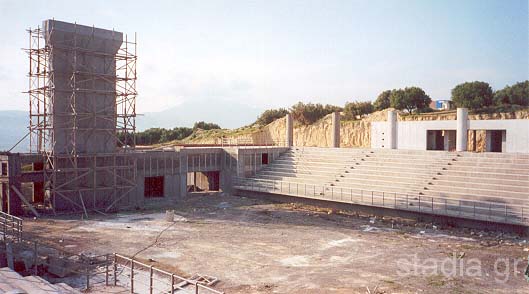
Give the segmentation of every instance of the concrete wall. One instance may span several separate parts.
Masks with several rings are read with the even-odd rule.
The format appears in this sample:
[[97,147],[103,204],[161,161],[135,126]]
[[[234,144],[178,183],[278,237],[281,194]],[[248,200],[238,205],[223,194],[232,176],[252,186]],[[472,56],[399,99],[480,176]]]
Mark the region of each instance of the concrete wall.
[[[504,120],[468,120],[468,130],[506,130],[505,152],[510,152],[529,153],[529,120],[525,119],[508,119]],[[398,121],[397,126],[397,149],[427,150],[427,130],[457,130],[457,120],[433,120],[431,121]],[[371,144],[372,148],[389,148],[387,144],[388,138],[388,122],[372,122],[371,135]]]
[[[53,137],[55,141],[54,154],[66,154],[74,150],[79,153],[91,153],[114,152],[116,148],[115,130],[116,126],[115,118],[116,114],[116,84],[114,78],[116,76],[115,55],[122,43],[123,33],[53,20],[45,20],[43,24],[47,45],[51,48],[50,55],[50,69],[53,73],[54,94],[54,103],[52,111]],[[70,105],[74,105],[76,117],[72,109]],[[71,84],[75,80],[75,87]]]
[[529,153],[529,120],[525,119],[512,119],[510,120],[469,120],[469,129],[480,130],[506,130],[505,152]]

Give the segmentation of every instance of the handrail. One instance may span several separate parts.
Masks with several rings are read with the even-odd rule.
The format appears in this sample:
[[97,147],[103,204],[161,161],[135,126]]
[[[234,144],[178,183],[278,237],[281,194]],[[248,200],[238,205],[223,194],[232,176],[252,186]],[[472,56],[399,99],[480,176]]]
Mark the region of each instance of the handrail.
[[10,236],[16,239],[19,243],[22,239],[23,227],[23,219],[4,212],[0,212],[0,233],[6,238]]
[[[144,263],[134,259],[120,254],[115,253],[113,254],[114,274],[114,285],[118,284],[117,283],[117,264],[127,268],[131,268],[130,282],[131,280],[131,292],[133,292],[134,284],[134,271],[136,265],[144,268],[149,270],[149,275],[150,285],[148,285],[151,293],[153,288],[154,288],[153,283],[154,278],[153,276],[154,272],[162,274],[171,279],[171,282],[166,283],[171,287],[171,292],[168,293],[173,293],[175,289],[175,279],[180,281],[185,282],[195,287],[195,293],[198,294],[200,289],[206,290],[216,294],[224,294],[224,292],[216,290],[195,280],[188,279],[178,275],[155,267]],[[126,261],[131,264],[129,265],[119,263],[119,258]],[[106,281],[108,282],[108,269]],[[158,279],[156,280],[160,282],[166,282]]]
[[[246,190],[289,195],[356,204],[415,211],[444,215],[455,215],[467,218],[475,218],[507,223],[527,223],[529,206],[524,204],[511,204],[489,201],[419,195],[408,193],[358,189],[326,185],[308,184],[296,182],[262,179],[234,177],[234,184],[241,186]],[[442,207],[436,209],[436,205]]]

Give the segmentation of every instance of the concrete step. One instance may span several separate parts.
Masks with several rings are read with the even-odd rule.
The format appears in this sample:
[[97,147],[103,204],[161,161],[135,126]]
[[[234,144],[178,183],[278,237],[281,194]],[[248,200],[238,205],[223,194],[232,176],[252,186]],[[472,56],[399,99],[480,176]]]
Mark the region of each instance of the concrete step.
[[503,191],[490,190],[486,189],[465,188],[450,186],[443,186],[429,185],[427,190],[420,191],[424,195],[433,193],[439,195],[452,195],[464,199],[494,199],[497,201],[505,202],[508,200],[513,200],[522,201],[529,204],[529,195],[526,193]]
[[476,189],[483,189],[501,191],[519,192],[523,192],[527,193],[529,198],[529,182],[525,181],[513,181],[509,184],[500,184],[481,181],[469,181],[469,178],[458,180],[447,180],[443,178],[429,180],[429,183],[436,186],[453,186],[469,188]]
[[444,168],[439,171],[441,175],[446,175],[464,177],[479,178],[486,179],[490,178],[497,179],[506,179],[521,180],[525,180],[529,179],[529,174],[525,173],[513,173],[502,171],[499,172],[495,170],[494,171],[488,170],[480,170],[468,168],[462,169],[455,167],[451,167],[447,168]]
[[509,178],[503,179],[495,177],[491,177],[485,178],[481,176],[473,176],[469,175],[465,176],[450,175],[446,173],[442,175],[437,175],[433,177],[437,180],[441,180],[449,182],[456,182],[454,183],[462,182],[467,183],[465,182],[472,183],[485,183],[493,185],[508,185],[521,186],[525,186],[529,187],[529,174],[526,179],[518,180]]
[[[53,286],[46,281],[34,276],[23,277],[16,272],[8,268],[0,268],[0,275],[2,280],[2,284],[9,285],[12,291],[17,289],[19,290],[23,290],[29,294],[60,294],[57,288]],[[2,286],[2,289],[7,287]]]
[[260,176],[254,179],[272,180],[277,181],[283,181],[287,182],[290,181],[300,183],[322,184],[326,184],[333,183],[335,179],[335,177],[307,177],[291,176],[293,177],[277,175],[274,176],[271,175],[267,176]]
[[465,152],[461,152],[460,154],[465,157],[476,157],[480,158],[503,159],[507,158],[510,159],[520,159],[525,160],[525,159],[529,160],[529,155],[525,153],[501,153],[487,152],[483,153]]
[[498,197],[482,195],[473,194],[457,193],[452,192],[450,193],[445,193],[437,191],[426,191],[422,192],[421,196],[429,197],[444,198],[453,200],[472,201],[484,202],[491,203],[497,206],[522,206],[527,207],[527,212],[529,212],[529,203],[524,199],[513,198],[507,197]]
[[307,160],[303,161],[299,160],[294,161],[292,160],[277,160],[272,163],[267,167],[282,166],[313,166],[320,167],[318,166],[327,167],[338,167],[350,165],[356,163],[354,162],[335,162],[317,161]]
[[351,170],[382,171],[390,171],[397,172],[401,171],[406,172],[425,173],[431,173],[435,172],[442,171],[442,167],[434,165],[428,166],[422,166],[404,165],[406,164],[398,165],[392,165],[372,164],[367,162],[352,166]]
[[[67,293],[69,292],[64,292],[44,279],[40,277],[36,276],[28,276],[24,278],[33,284],[33,291],[35,291],[35,293],[41,293],[58,294]],[[43,291],[41,292],[36,292],[38,291]],[[29,292],[32,293],[34,292]]]
[[522,163],[516,162],[491,162],[484,160],[475,161],[469,160],[464,160],[458,159],[452,164],[459,166],[471,166],[475,167],[496,168],[505,168],[520,169],[529,170],[529,164]]
[[447,167],[446,166],[443,168],[448,169],[460,171],[468,171],[475,172],[473,171],[484,172],[493,173],[504,174],[508,174],[525,175],[529,174],[529,170],[525,169],[516,169],[510,168],[494,167],[496,168],[488,167],[464,166],[457,165],[457,163],[453,163]]
[[438,171],[436,170],[429,170],[425,171],[424,169],[416,169],[412,168],[408,169],[382,169],[379,167],[374,167],[358,165],[352,169],[348,169],[345,174],[360,175],[366,175],[366,176],[375,174],[376,175],[386,176],[393,177],[401,177],[405,178],[410,177],[419,177],[432,178],[437,175]]
[[363,160],[361,161],[357,164],[373,166],[382,166],[387,167],[385,166],[400,167],[412,167],[423,168],[428,167],[428,168],[432,167],[443,166],[449,166],[449,162],[445,161],[446,162],[410,162],[397,160],[389,161],[378,160],[374,160],[366,159],[368,160]]
[[55,286],[60,288],[62,290],[67,291],[62,293],[66,293],[77,294],[82,294],[82,292],[64,283],[57,283],[59,284],[54,284]]
[[275,176],[279,175],[289,177],[316,177],[321,176],[325,177],[327,176],[332,177],[336,176],[340,174],[339,171],[334,170],[334,171],[313,170],[307,169],[298,170],[278,169],[274,169],[276,170],[272,170],[260,171],[256,176],[277,175]]
[[382,182],[392,186],[415,185],[423,185],[431,180],[428,176],[418,177],[406,177],[390,176],[378,174],[361,174],[349,173],[338,176],[337,179],[342,184],[350,184],[355,185],[359,183],[366,184],[374,183],[373,184]]

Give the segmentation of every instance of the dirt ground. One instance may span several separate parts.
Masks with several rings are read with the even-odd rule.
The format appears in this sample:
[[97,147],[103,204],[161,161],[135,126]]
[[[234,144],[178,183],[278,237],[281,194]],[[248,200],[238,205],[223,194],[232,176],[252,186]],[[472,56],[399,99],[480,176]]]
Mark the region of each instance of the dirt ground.
[[[377,218],[298,204],[283,204],[227,195],[193,195],[188,200],[170,207],[123,213],[108,216],[92,215],[89,220],[81,220],[79,216],[30,220],[24,222],[26,230],[71,252],[103,254],[115,252],[147,260],[152,259],[155,265],[187,276],[197,273],[218,277],[221,281],[215,288],[231,293],[476,293],[529,293],[529,285],[524,276],[529,246],[528,239],[496,232],[483,232],[467,229],[445,228],[412,220]],[[174,209],[177,215],[173,224],[164,220],[165,209]]]

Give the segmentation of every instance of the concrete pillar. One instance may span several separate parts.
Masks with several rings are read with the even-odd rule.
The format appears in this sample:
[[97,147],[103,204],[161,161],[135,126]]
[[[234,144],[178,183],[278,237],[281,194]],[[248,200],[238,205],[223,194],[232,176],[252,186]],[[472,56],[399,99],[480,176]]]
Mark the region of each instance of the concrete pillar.
[[292,114],[287,114],[286,117],[286,143],[289,148],[293,146],[293,121],[291,115]]
[[457,113],[456,146],[456,151],[467,151],[468,129],[468,109],[464,108],[457,108]]
[[337,111],[332,114],[332,122],[331,147],[335,148],[339,148],[340,146],[340,112]]
[[179,176],[180,180],[179,187],[179,193],[178,197],[183,198],[187,196],[187,183],[188,161],[188,157],[187,152],[183,151],[185,150],[180,150],[179,153]]
[[392,110],[391,109],[388,113],[387,121],[388,125],[387,131],[388,135],[388,148],[391,149],[396,149],[397,147],[397,115],[396,111]]

